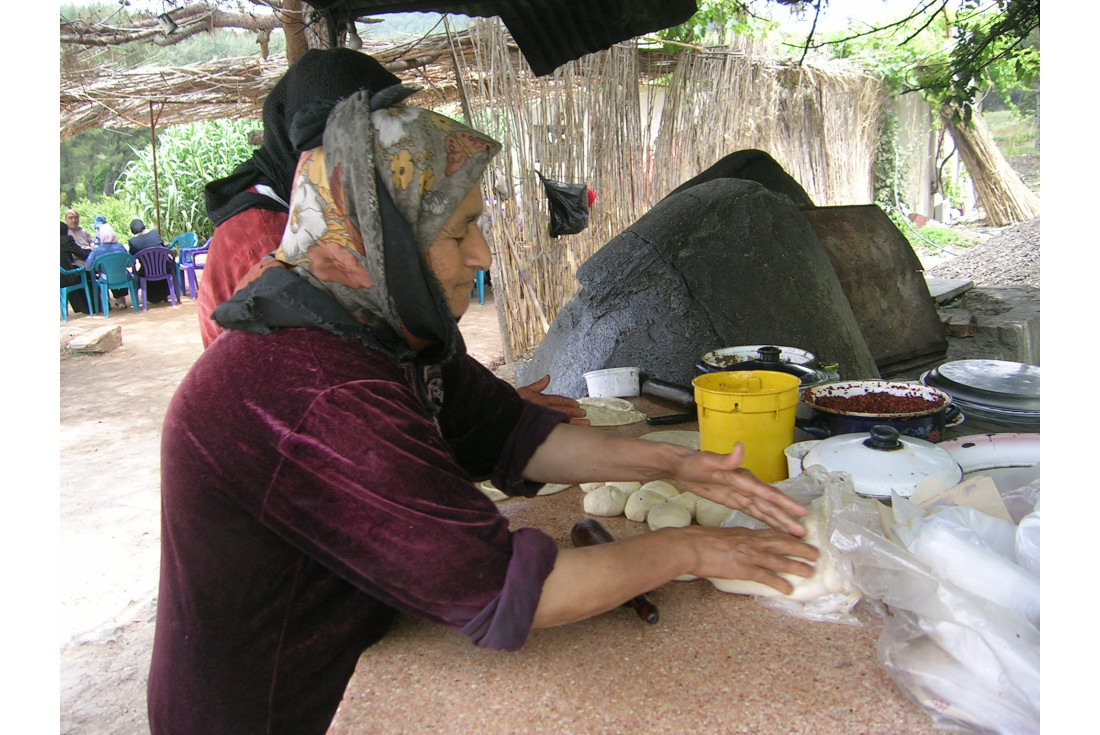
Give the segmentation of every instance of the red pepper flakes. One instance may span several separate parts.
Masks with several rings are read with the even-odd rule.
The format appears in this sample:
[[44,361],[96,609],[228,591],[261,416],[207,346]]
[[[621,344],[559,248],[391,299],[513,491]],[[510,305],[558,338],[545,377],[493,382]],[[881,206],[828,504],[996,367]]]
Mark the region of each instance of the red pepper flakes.
[[932,395],[930,399],[922,394],[911,394],[899,395],[883,392],[869,392],[864,394],[850,396],[828,395],[814,397],[814,405],[824,408],[847,413],[873,414],[877,415],[918,413],[935,409],[945,404],[944,396]]

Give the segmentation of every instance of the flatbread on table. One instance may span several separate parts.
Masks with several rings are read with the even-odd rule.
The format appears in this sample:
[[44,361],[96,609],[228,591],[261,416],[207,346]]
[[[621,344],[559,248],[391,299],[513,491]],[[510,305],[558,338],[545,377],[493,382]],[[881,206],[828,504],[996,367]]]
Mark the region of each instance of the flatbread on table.
[[586,413],[585,417],[593,427],[619,426],[631,424],[645,419],[646,415],[634,408],[633,404],[621,398],[607,397],[594,398],[589,396],[576,399]]
[[662,430],[648,433],[639,437],[643,439],[674,444],[698,451],[700,450],[700,436],[698,431],[682,430]]

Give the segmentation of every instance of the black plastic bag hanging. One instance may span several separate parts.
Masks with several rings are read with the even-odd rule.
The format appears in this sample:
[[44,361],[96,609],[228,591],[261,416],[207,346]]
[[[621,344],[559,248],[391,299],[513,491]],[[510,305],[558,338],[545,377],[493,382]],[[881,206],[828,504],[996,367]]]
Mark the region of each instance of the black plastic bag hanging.
[[587,185],[568,184],[548,179],[540,173],[536,171],[543,184],[550,207],[550,221],[548,229],[550,237],[579,233],[587,227],[589,218]]

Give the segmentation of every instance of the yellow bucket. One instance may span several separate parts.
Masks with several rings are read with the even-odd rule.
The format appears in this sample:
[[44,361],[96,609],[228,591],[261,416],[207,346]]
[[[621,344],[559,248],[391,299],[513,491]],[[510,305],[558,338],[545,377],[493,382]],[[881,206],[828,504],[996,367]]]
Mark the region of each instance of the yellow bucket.
[[796,409],[799,398],[800,379],[794,375],[772,371],[755,370],[751,371],[728,371],[702,374],[693,379],[694,397],[697,405],[700,436],[700,448],[704,451],[727,454],[739,440],[746,448],[742,466],[750,470],[762,481],[771,482],[787,479],[788,471],[784,449],[793,443]]

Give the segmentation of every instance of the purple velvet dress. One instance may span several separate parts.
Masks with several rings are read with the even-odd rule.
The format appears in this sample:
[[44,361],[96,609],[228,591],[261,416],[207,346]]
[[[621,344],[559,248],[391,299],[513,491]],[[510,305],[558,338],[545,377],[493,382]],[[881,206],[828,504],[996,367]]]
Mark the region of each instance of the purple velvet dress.
[[522,646],[558,550],[552,539],[535,529],[509,530],[508,522],[472,482],[488,477],[509,494],[533,495],[540,486],[523,481],[521,471],[552,429],[567,417],[527,402],[472,359],[466,357],[444,369],[445,403],[435,422],[418,399],[415,371],[382,354],[318,329],[287,328],[266,336],[228,331],[206,350],[181,384],[168,409],[162,439],[162,561],[155,644],[149,685],[150,726],[154,735],[166,733],[319,733],[325,733],[362,651],[383,635],[396,611],[457,628],[479,646],[511,650]]

